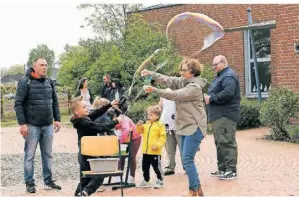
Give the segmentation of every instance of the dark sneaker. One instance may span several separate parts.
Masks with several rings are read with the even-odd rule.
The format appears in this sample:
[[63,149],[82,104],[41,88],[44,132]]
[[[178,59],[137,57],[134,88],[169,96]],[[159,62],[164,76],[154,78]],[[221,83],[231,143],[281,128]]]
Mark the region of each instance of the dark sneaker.
[[175,174],[176,173],[172,170],[167,170],[164,172],[164,176],[167,176]]
[[33,183],[28,183],[30,184],[26,184],[26,191],[29,193],[36,193],[35,184]]
[[236,173],[232,171],[228,171],[230,172],[226,172],[223,176],[219,177],[220,180],[233,180],[237,179],[237,173]]
[[74,195],[76,197],[81,195],[79,195],[80,193],[80,187],[77,187],[77,188]]
[[222,177],[225,173],[226,172],[222,171],[217,170],[216,172],[212,172],[211,175],[213,177]]
[[61,190],[61,187],[53,182],[54,181],[49,182],[48,184],[44,185],[44,189],[47,190],[53,190],[51,189]]

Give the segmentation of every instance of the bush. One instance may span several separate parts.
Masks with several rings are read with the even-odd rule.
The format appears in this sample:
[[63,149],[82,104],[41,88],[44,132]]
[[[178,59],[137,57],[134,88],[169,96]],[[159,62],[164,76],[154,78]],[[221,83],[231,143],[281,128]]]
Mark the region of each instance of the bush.
[[290,120],[297,117],[296,115],[299,110],[299,106],[298,104],[299,100],[299,96],[292,92],[292,91],[285,88],[278,88],[276,89],[272,89],[269,94],[269,99],[262,103],[261,110],[261,115],[260,119],[262,123],[269,127],[271,132],[269,137],[274,140],[291,140],[292,138],[288,130],[290,125]]
[[242,98],[240,106],[240,116],[241,116],[240,120],[237,125],[237,129],[243,129],[256,128],[261,126],[261,123],[259,119],[260,113],[260,107],[257,100],[255,99],[251,99],[251,100],[244,98]]
[[204,70],[201,74],[201,77],[207,79],[208,84],[203,90],[204,93],[208,93],[208,88],[210,84],[211,84],[214,79],[216,74],[215,75],[215,71],[213,71],[212,66],[211,64],[205,64],[204,66]]
[[289,140],[290,142],[299,143],[299,125],[289,125],[288,127],[287,125],[287,130],[289,133],[291,139]]
[[146,99],[148,100],[141,100],[134,103],[130,105],[129,104],[128,114],[127,112],[128,117],[130,117],[136,124],[138,121],[139,120],[146,120],[147,118],[146,109],[151,105],[157,105],[159,101],[158,99],[156,100],[152,100]]

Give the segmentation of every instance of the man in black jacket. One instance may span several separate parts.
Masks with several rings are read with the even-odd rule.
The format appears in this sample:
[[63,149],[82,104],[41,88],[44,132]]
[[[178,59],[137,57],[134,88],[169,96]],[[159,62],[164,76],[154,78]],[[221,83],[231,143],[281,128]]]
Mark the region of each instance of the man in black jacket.
[[111,76],[109,74],[105,74],[103,77],[104,86],[103,87],[101,91],[101,97],[104,98],[108,99],[109,100],[110,93],[111,89]]
[[[59,131],[61,119],[58,100],[52,79],[47,78],[47,61],[42,57],[38,57],[33,64],[33,68],[29,68],[26,73],[26,76],[19,81],[17,88],[15,104],[14,108],[15,108],[18,124],[20,125],[20,132],[23,136],[25,140],[24,154],[24,177],[26,185],[26,191],[30,193],[36,193],[34,175],[34,160],[37,144],[40,144],[41,153],[43,170],[43,174],[45,189],[56,189],[60,191],[61,187],[55,184],[52,179],[52,155],[53,133]],[[53,124],[53,118],[54,120],[54,127]]]
[[217,73],[216,77],[210,86],[208,90],[208,95],[205,95],[205,101],[208,106],[208,112],[209,120],[212,124],[212,127],[215,143],[217,150],[217,161],[218,171],[211,173],[211,176],[218,177],[222,180],[232,180],[237,178],[237,171],[236,169],[238,153],[237,148],[237,144],[235,139],[236,127],[238,122],[240,118],[240,99],[241,101],[239,79],[236,73],[229,67],[228,62],[225,56],[219,55],[214,58],[213,63],[213,68]]

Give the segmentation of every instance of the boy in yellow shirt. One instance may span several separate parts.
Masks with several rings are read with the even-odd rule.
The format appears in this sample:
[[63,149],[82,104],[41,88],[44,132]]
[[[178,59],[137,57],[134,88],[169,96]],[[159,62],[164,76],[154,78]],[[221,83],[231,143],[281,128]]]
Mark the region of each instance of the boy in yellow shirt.
[[161,108],[157,105],[155,106],[150,106],[147,110],[148,120],[144,125],[142,121],[138,122],[136,126],[136,131],[141,134],[143,134],[142,150],[143,154],[142,163],[142,167],[144,180],[138,187],[151,187],[150,178],[150,166],[152,166],[157,176],[157,180],[154,188],[163,188],[163,174],[161,164],[161,160],[162,148],[164,147],[166,140],[166,132],[165,125],[161,122],[159,120],[161,113]]

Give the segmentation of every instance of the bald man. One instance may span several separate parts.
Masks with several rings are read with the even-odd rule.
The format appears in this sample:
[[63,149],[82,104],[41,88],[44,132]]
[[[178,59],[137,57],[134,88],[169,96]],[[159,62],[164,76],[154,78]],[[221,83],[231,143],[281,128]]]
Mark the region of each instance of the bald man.
[[239,79],[236,73],[231,69],[225,56],[219,55],[214,58],[213,63],[213,68],[217,74],[216,78],[214,80],[210,86],[208,90],[208,95],[205,95],[205,101],[208,106],[208,113],[209,121],[212,125],[213,134],[216,147],[217,151],[217,161],[218,171],[211,173],[211,176],[218,177],[222,180],[233,180],[237,178],[237,169],[236,169],[238,153],[237,148],[237,144],[235,138],[236,129],[237,123],[240,118],[240,99],[241,101]]

